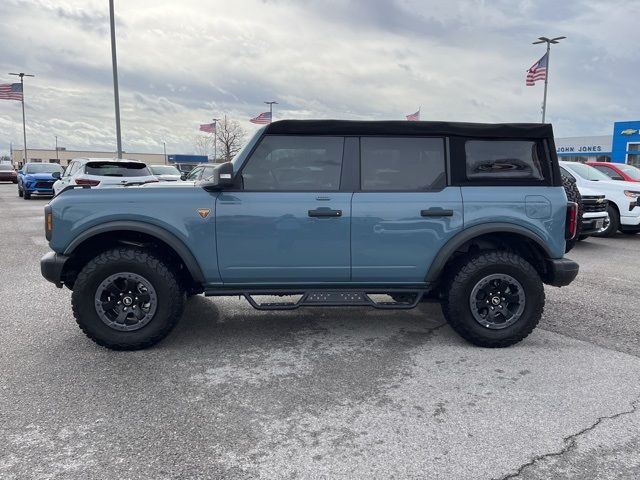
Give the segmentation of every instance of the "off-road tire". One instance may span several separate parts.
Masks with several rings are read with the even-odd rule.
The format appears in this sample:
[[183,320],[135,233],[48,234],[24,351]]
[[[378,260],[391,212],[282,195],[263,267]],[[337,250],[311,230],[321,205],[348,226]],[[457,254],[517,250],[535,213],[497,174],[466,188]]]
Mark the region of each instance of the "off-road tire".
[[[75,281],[72,296],[73,314],[79,326],[86,335],[99,345],[115,350],[138,350],[153,346],[167,336],[177,323],[183,312],[185,301],[185,294],[179,283],[178,278],[171,268],[152,254],[140,248],[123,248],[107,250],[89,261],[80,272]],[[157,309],[152,319],[140,329],[132,331],[121,331],[113,329],[103,322],[97,312],[94,302],[96,291],[101,282],[111,275],[122,272],[130,272],[144,277],[155,289],[157,296]]]
[[[545,296],[543,284],[538,273],[531,264],[517,254],[504,251],[485,251],[472,255],[462,257],[446,272],[443,296],[441,303],[443,314],[450,326],[462,337],[471,343],[483,347],[493,348],[506,347],[519,342],[528,336],[538,324],[544,308]],[[521,317],[514,323],[502,329],[490,329],[479,323],[474,317],[469,304],[472,290],[477,283],[487,276],[493,274],[505,274],[511,276],[521,284],[525,294],[524,310]]]
[[566,241],[565,253],[568,253],[576,244],[579,240],[580,234],[582,227],[583,214],[584,210],[583,205],[582,198],[575,181],[570,178],[563,176],[562,179],[568,201],[578,203],[578,213],[576,234],[573,239]]
[[616,234],[620,227],[620,220],[618,211],[610,205],[607,206],[607,211],[609,215],[609,225],[603,230],[599,232],[593,234],[593,236],[600,237],[610,237]]

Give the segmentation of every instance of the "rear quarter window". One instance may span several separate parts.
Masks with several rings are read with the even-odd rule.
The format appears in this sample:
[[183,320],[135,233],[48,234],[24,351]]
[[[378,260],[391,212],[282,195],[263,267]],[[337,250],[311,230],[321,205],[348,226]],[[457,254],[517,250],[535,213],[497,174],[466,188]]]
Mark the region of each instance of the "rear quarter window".
[[113,162],[92,162],[85,165],[85,173],[91,175],[102,176],[125,177],[136,177],[149,176],[151,174],[146,164]]
[[539,181],[544,180],[544,173],[536,142],[532,140],[469,140],[465,142],[466,178],[471,181],[500,180],[528,180]]

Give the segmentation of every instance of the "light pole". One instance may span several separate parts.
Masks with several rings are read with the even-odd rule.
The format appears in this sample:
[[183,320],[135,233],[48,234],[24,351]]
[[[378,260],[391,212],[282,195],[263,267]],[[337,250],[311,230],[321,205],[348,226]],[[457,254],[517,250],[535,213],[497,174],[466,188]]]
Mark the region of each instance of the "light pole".
[[20,77],[22,96],[21,104],[22,104],[23,129],[24,151],[24,164],[26,164],[28,160],[27,144],[26,137],[26,123],[25,118],[24,95],[24,80],[23,82],[24,77],[35,77],[31,74],[26,74],[22,72],[18,73],[9,73],[9,75],[18,76]]
[[273,106],[274,104],[278,104],[278,102],[274,101],[265,101],[264,103],[269,105],[270,111],[269,109],[270,115],[270,122],[274,121],[273,120],[273,116],[272,114]]
[[166,150],[166,141],[163,140],[163,148],[164,160],[164,164],[166,165],[168,164]]
[[221,119],[215,118],[212,119],[213,123],[214,144],[214,163],[217,163],[217,122]]
[[60,161],[59,162],[58,145],[58,137],[59,136],[55,135],[55,141],[56,159],[58,164]]
[[113,80],[114,90],[115,114],[116,126],[117,154],[117,158],[122,159],[121,129],[120,124],[119,92],[118,85],[117,60],[116,49],[115,26],[114,11],[114,0],[109,0],[110,20],[111,43],[112,61]]
[[531,44],[537,44],[546,43],[547,47],[546,52],[546,68],[544,89],[544,93],[542,109],[542,123],[545,123],[546,109],[549,69],[550,45],[559,43],[559,41],[566,38],[566,36],[561,36],[550,39],[546,37],[541,37],[536,41]]

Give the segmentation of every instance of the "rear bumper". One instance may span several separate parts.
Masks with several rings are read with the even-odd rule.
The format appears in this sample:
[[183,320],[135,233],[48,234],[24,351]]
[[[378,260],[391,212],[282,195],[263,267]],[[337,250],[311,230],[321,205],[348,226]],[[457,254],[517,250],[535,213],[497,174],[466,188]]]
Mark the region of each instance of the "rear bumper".
[[62,274],[65,263],[68,261],[69,257],[55,252],[49,252],[42,257],[40,262],[41,272],[42,276],[47,280],[55,284],[59,288],[63,287]]
[[554,286],[560,287],[568,285],[575,279],[579,271],[579,265],[575,262],[566,258],[560,259],[551,259],[547,260],[547,277],[545,283]]

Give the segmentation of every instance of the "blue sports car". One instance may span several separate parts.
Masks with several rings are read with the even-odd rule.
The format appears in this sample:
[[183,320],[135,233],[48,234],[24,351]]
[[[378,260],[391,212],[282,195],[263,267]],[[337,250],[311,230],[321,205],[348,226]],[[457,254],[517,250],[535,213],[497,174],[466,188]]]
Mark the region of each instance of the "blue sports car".
[[53,184],[57,179],[52,175],[56,172],[62,174],[63,170],[60,165],[53,163],[26,163],[18,172],[18,195],[26,200],[30,199],[32,195],[47,195],[54,196]]

